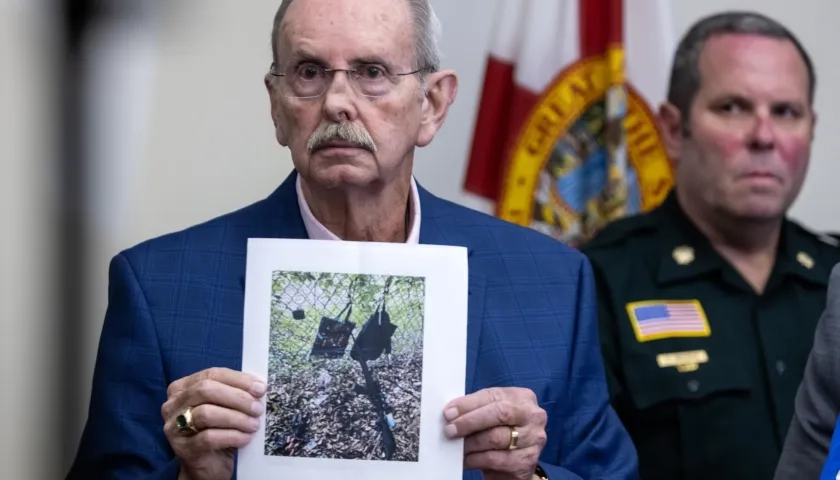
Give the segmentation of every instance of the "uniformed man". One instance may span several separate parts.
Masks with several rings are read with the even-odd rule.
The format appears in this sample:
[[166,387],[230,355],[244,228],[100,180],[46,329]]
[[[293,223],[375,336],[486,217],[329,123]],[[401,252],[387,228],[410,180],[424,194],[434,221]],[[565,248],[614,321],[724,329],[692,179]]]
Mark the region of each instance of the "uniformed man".
[[755,13],[724,13],[703,19],[689,30],[676,50],[667,102],[659,111],[665,144],[674,162],[676,186],[661,206],[649,213],[615,221],[581,249],[590,257],[599,288],[603,346],[614,406],[635,441],[639,456],[642,480],[771,479],[791,419],[794,399],[822,309],[831,267],[840,260],[837,238],[812,233],[785,216],[799,192],[807,169],[816,116],[813,109],[815,77],[810,57],[792,34],[779,23]]

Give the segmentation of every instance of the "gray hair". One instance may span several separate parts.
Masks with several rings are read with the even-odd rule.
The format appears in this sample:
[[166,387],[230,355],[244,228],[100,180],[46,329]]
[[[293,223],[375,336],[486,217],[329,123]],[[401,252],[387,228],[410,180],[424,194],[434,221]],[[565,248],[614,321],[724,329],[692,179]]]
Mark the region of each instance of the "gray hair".
[[[428,0],[406,0],[409,4],[414,25],[415,47],[415,69],[424,69],[424,73],[440,70],[440,59],[439,40],[441,32],[440,22]],[[283,0],[275,15],[271,37],[272,57],[275,64],[279,64],[278,46],[282,22],[287,10],[294,0]]]
[[691,27],[679,42],[674,58],[667,97],[668,102],[674,105],[682,114],[684,130],[688,133],[687,124],[691,105],[700,87],[699,57],[706,41],[713,36],[730,34],[755,35],[789,41],[796,47],[806,66],[809,78],[809,102],[813,103],[816,85],[816,78],[812,61],[808,53],[799,41],[788,29],[778,22],[759,13],[743,11],[729,11],[705,17]]

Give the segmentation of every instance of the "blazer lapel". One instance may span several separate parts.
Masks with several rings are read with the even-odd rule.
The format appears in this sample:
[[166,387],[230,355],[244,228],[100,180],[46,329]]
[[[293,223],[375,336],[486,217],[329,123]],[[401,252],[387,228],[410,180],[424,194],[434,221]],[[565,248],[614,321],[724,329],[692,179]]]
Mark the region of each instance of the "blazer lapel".
[[420,243],[434,245],[446,245],[467,247],[469,265],[467,347],[465,390],[468,394],[475,390],[474,385],[476,362],[479,350],[485,303],[485,292],[486,280],[471,263],[473,256],[473,248],[467,237],[461,235],[457,220],[447,215],[447,211],[450,207],[418,185],[421,203],[421,212]]
[[[265,199],[261,206],[262,210],[256,217],[255,224],[247,226],[248,230],[247,238],[271,238],[304,239],[309,238],[301,215],[295,185],[297,173],[294,169],[280,186]],[[245,263],[243,260],[240,284],[244,296],[245,284]],[[243,258],[247,255],[247,241],[241,245],[241,254]]]
[[306,239],[308,237],[300,210],[296,188],[297,172],[293,170],[283,183],[268,197],[265,206],[267,210],[265,217],[268,221],[261,229],[262,238]]

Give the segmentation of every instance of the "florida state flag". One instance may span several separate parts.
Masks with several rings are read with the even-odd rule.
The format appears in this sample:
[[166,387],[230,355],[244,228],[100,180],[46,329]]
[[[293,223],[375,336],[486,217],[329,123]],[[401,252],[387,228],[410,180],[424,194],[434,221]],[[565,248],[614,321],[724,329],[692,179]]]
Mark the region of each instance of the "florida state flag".
[[674,44],[669,0],[500,0],[465,183],[465,190],[496,202],[496,216],[538,230],[576,247],[613,219],[647,210],[659,204],[672,185],[672,173],[653,112],[665,96]]

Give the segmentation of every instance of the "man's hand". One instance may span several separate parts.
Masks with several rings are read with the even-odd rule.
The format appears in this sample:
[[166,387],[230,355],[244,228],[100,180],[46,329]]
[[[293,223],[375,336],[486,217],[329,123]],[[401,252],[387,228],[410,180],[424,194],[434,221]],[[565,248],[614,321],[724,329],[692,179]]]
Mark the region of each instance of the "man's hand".
[[[161,412],[165,423],[164,432],[181,464],[179,479],[200,480],[229,480],[233,473],[235,449],[245,446],[259,427],[259,418],[264,409],[259,399],[265,394],[266,386],[264,382],[249,374],[228,369],[212,368],[180,379],[170,384],[167,393],[169,399],[162,405]],[[183,431],[178,428],[176,419],[188,409],[190,409],[197,432]]]
[[[519,388],[489,388],[454,400],[445,407],[444,416],[448,423],[444,431],[448,438],[465,438],[464,468],[482,470],[485,480],[531,480],[534,476],[539,457],[546,440],[545,428],[547,420],[547,413],[538,406],[536,396],[531,390]],[[514,432],[519,433],[515,449],[511,449]]]

